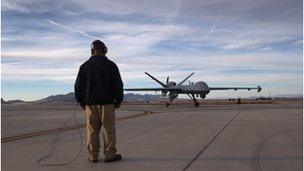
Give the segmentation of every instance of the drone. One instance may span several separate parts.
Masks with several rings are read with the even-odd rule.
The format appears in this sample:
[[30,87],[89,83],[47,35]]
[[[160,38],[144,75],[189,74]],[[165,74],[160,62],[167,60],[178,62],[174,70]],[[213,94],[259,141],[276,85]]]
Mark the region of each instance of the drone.
[[194,72],[192,73],[183,80],[177,84],[177,83],[173,81],[169,81],[169,77],[167,77],[166,82],[167,83],[164,83],[160,81],[148,73],[146,72],[144,73],[161,85],[163,87],[155,88],[127,88],[123,90],[128,91],[160,91],[162,92],[162,96],[166,96],[168,92],[169,94],[169,100],[166,105],[167,107],[177,98],[179,94],[187,94],[194,103],[194,106],[197,107],[199,106],[199,102],[197,101],[196,97],[201,97],[199,98],[205,99],[207,94],[212,90],[246,90],[250,91],[255,89],[258,93],[262,90],[261,86],[253,87],[210,87],[203,81],[199,81],[194,83],[189,81],[189,85],[183,85],[193,74],[194,76]]

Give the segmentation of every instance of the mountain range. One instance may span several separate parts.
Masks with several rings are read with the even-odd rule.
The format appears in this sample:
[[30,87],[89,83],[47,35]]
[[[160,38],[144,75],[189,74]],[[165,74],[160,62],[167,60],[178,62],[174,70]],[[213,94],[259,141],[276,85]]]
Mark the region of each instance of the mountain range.
[[[72,93],[64,94],[52,95],[42,99],[34,101],[29,101],[15,100],[5,101],[2,97],[1,100],[1,104],[39,104],[58,105],[72,105],[76,104],[76,100],[74,96],[74,93],[70,92]],[[124,94],[124,102],[139,102],[152,101],[159,100],[162,98],[161,95],[157,95],[145,94],[145,95],[130,93],[126,93],[128,94]]]
[[[42,99],[34,101],[29,101],[15,100],[5,101],[5,100],[1,98],[1,104],[32,104],[59,105],[72,105],[76,104],[76,99],[75,101],[74,93],[70,92],[72,93],[64,94],[52,95]],[[130,93],[128,93],[124,95],[124,102],[139,102],[154,101],[158,101],[167,100],[167,97],[162,97],[161,95],[143,94],[145,95]],[[284,95],[277,95],[271,97],[273,98],[303,98],[303,96],[302,95],[292,94],[288,94]],[[255,99],[260,98],[256,96],[252,96],[250,97],[245,98],[248,99]],[[227,99],[227,97],[222,97],[224,98],[216,98],[219,99]]]

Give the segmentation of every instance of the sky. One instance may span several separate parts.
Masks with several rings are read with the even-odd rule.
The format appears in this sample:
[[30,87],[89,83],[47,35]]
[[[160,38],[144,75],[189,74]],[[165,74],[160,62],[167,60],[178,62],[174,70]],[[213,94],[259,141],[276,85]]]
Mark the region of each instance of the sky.
[[261,93],[244,91],[216,91],[210,92],[207,98],[261,96],[285,94],[302,94],[303,90],[302,78],[303,74],[303,22],[302,17],[303,5],[301,0],[153,0],[125,0],[121,1],[101,0],[2,0],[1,9],[1,82],[2,97],[6,100],[18,99],[27,100],[36,100],[52,95],[72,92],[79,66],[90,58],[90,45],[93,40],[99,39],[105,42],[109,49],[108,58],[116,63],[119,67],[125,88],[144,87],[159,87],[159,85],[143,73],[148,72],[163,81],[170,75],[170,81],[178,82],[194,71],[195,73],[189,81],[205,81],[210,87],[239,86],[255,86],[260,85],[263,89]]

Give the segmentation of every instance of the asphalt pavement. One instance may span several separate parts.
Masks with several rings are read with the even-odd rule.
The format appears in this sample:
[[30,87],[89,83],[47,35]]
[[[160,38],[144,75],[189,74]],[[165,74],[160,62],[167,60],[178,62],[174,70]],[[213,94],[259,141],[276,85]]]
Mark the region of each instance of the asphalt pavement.
[[[98,163],[91,163],[87,161],[86,150],[86,134],[84,126],[80,128],[82,140],[77,128],[63,131],[59,134],[60,138],[56,145],[52,156],[41,162],[45,164],[56,163],[64,163],[74,158],[81,149],[79,157],[69,165],[59,166],[40,166],[35,162],[46,154],[51,147],[51,143],[56,137],[54,132],[31,136],[10,141],[1,144],[2,150],[1,157],[2,161],[1,170],[129,170],[133,171],[152,170],[176,171],[189,170],[206,170],[211,171],[216,170],[231,171],[240,170],[244,171],[265,170],[283,171],[288,170],[302,170],[303,152],[303,129],[302,100],[287,103],[232,105],[203,105],[197,108],[190,105],[173,105],[167,108],[162,105],[125,105],[117,111],[117,144],[118,152],[122,154],[124,160],[113,163],[103,163],[102,148]],[[73,106],[64,106],[60,107],[48,106],[2,106],[2,139],[46,130],[52,130],[61,126],[65,120],[69,118],[73,110]],[[85,123],[85,116],[82,110],[78,108],[76,116],[80,123]],[[74,124],[72,119],[66,126],[70,126]]]

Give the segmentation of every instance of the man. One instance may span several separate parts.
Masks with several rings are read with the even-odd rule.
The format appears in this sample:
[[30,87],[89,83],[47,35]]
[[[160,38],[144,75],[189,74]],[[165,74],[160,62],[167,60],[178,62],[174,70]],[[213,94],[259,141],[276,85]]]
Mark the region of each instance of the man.
[[123,99],[123,85],[118,68],[115,63],[110,60],[106,57],[107,49],[106,45],[101,40],[94,40],[91,45],[91,55],[90,59],[81,65],[79,71],[75,84],[75,96],[77,101],[80,105],[85,110],[87,118],[87,138],[88,160],[95,163],[98,161],[100,144],[99,135],[101,129],[103,134],[105,162],[111,162],[121,160],[121,155],[116,153],[116,148],[115,113],[115,109],[119,108]]

